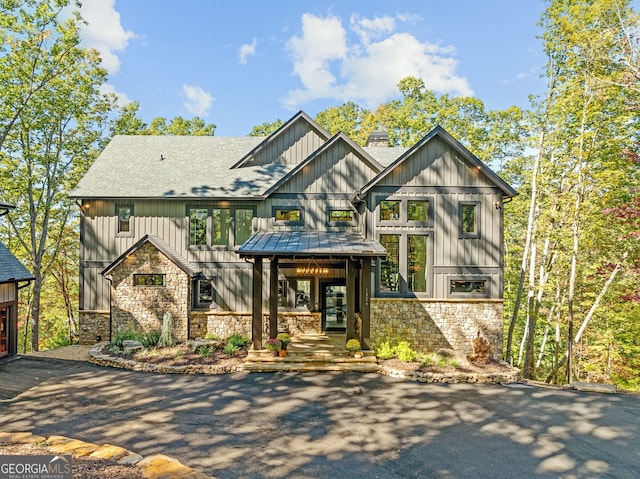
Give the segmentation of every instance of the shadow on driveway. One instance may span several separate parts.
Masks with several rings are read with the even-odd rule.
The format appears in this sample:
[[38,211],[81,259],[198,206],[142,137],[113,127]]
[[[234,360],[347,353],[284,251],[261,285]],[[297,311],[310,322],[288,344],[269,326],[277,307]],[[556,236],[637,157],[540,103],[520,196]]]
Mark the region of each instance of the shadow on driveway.
[[158,375],[96,367],[85,363],[22,358],[0,364],[0,431],[27,431],[42,435],[59,434],[92,442],[116,444],[145,455],[167,454],[196,469],[218,478],[450,478],[637,478],[640,397],[588,394],[559,389],[486,385],[443,385],[406,382],[374,374],[342,373],[302,373],[238,374],[215,376]]

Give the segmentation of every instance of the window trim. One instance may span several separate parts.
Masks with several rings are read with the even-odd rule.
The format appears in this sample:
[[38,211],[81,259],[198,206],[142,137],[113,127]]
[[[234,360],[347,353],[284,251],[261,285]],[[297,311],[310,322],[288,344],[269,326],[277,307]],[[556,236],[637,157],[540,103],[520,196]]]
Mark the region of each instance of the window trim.
[[[384,225],[398,225],[402,223],[403,219],[403,203],[402,198],[396,197],[379,197],[377,203],[376,207],[377,211],[377,217],[379,224]],[[394,202],[399,202],[399,215],[397,219],[382,219],[381,216],[382,211],[381,208],[381,203],[385,201]],[[406,213],[404,217],[406,218]]]
[[[480,209],[481,201],[458,201],[458,221],[459,239],[475,239],[480,238],[481,234],[480,228],[481,222],[481,207]],[[463,210],[465,206],[474,206],[475,210],[474,217],[474,224],[475,228],[474,232],[464,232],[463,215]]]
[[[193,286],[193,294],[192,305],[194,309],[209,309],[215,302],[216,295],[215,290],[215,278],[211,278],[204,276],[199,276],[194,278],[192,282]],[[208,282],[211,286],[211,301],[200,301],[200,282]]]
[[[134,214],[134,203],[129,203],[119,202],[115,204],[116,228],[116,237],[134,237],[134,220],[133,222]],[[129,222],[129,231],[121,231],[120,226],[120,208],[130,208],[131,213],[130,214],[128,222]]]
[[[402,208],[405,212],[406,224],[413,226],[433,227],[433,202],[431,197],[420,197],[413,196],[409,197],[405,197],[403,202],[404,204]],[[408,220],[409,213],[408,204],[410,201],[417,202],[427,202],[427,220]]]
[[[166,273],[133,273],[133,286],[136,287],[162,288],[166,287]],[[162,278],[162,284],[138,284],[137,279],[141,277],[146,277],[150,277],[154,276]]]
[[[352,208],[346,207],[330,207],[327,212],[327,221],[328,225],[335,226],[357,226],[358,220],[358,215],[357,211]],[[352,213],[352,220],[346,221],[335,220],[331,220],[331,213],[334,211],[348,211]]]
[[[432,195],[426,196],[417,195],[405,196],[400,196],[396,195],[388,196],[383,196],[379,195],[377,199],[376,208],[377,211],[375,215],[380,226],[405,226],[433,228],[434,222],[433,207],[434,203]],[[427,203],[427,221],[417,220],[408,220],[408,204],[410,201]],[[385,220],[381,219],[381,203],[384,201],[392,201],[399,202],[399,219]]]
[[[211,226],[212,218],[211,207],[195,206],[187,206],[186,216],[187,218],[187,226],[186,230],[187,236],[187,245],[190,250],[200,250],[211,248],[212,225]],[[208,212],[205,220],[205,244],[191,244],[191,212],[196,210],[204,210]]]
[[[225,204],[208,204],[205,206],[200,206],[196,204],[190,204],[186,206],[186,214],[187,224],[186,231],[188,250],[233,250],[241,245],[236,243],[236,210],[250,210],[252,213],[252,229],[251,234],[253,234],[253,218],[255,218],[257,213],[257,205],[235,204],[223,203]],[[196,210],[207,210],[206,227],[206,240],[204,245],[197,245],[191,244],[191,211]],[[227,244],[212,244],[213,240],[213,210],[228,210],[229,214]]]
[[[489,276],[475,276],[453,275],[449,275],[447,278],[447,298],[490,298],[490,288],[491,282]],[[476,281],[484,281],[485,285],[485,293],[463,292],[451,292],[451,281],[463,281],[467,282]]]
[[[272,219],[274,224],[279,225],[304,225],[304,210],[302,206],[272,206]],[[280,210],[283,211],[300,211],[300,220],[297,221],[293,220],[276,220],[276,212]]]

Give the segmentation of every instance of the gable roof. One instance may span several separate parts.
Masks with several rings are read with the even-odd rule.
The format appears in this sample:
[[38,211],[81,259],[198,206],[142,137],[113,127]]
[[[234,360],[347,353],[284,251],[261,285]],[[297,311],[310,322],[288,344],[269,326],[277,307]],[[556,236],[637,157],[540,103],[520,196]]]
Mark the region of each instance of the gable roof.
[[260,195],[293,166],[277,164],[257,166],[234,170],[230,170],[233,162],[262,141],[263,137],[167,136],[130,136],[118,135],[113,138],[71,193],[71,198],[168,198],[244,198]]
[[383,171],[361,188],[361,190],[356,195],[363,198],[370,190],[397,167],[403,163],[425,144],[437,137],[443,140],[468,162],[479,170],[486,178],[503,192],[506,197],[510,197],[517,196],[518,193],[495,173],[485,164],[441,127],[437,126],[426,135],[412,147],[390,164]]
[[147,234],[138,241],[114,261],[101,272],[102,275],[108,275],[129,256],[141,248],[144,244],[149,243],[153,245],[156,249],[162,253],[178,267],[191,277],[197,276],[200,272],[200,269],[185,259],[177,252],[158,237],[154,235]]
[[321,156],[320,155],[340,142],[345,143],[360,156],[362,160],[368,163],[373,170],[379,172],[383,170],[383,166],[379,163],[368,153],[342,132],[339,132],[326,142],[303,161],[298,164],[290,171],[283,176],[265,192],[265,196],[268,196],[274,192],[280,187],[296,175],[298,172]]
[[35,280],[33,276],[4,245],[0,241],[0,284]]
[[261,150],[281,135],[295,123],[300,120],[302,120],[309,124],[325,141],[329,139],[331,135],[314,120],[303,111],[299,111],[275,131],[268,136],[259,144],[257,146],[247,153],[238,161],[229,168],[233,169],[240,168],[252,158]]

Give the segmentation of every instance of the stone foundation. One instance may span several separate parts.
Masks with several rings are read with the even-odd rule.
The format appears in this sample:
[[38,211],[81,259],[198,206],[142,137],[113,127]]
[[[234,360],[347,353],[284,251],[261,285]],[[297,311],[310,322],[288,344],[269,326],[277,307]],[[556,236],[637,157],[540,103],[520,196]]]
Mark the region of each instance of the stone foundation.
[[89,345],[94,344],[98,342],[110,340],[110,324],[109,326],[110,315],[109,311],[79,311],[79,343]]
[[457,350],[467,354],[472,352],[471,341],[477,336],[478,332],[490,342],[493,348],[492,357],[499,360],[502,356],[503,330],[503,302],[498,300],[426,300],[411,298],[394,299],[386,298],[371,298],[371,341],[374,348],[387,340],[394,345],[400,341],[408,341],[414,350],[428,352],[444,348]]
[[[224,339],[233,334],[242,334],[251,338],[252,313],[240,313],[225,311],[197,311],[191,313],[190,338],[204,337],[208,334]],[[321,334],[321,313],[289,312],[279,312],[278,317],[278,331],[287,331],[291,334]],[[263,314],[263,339],[269,338],[269,314]]]

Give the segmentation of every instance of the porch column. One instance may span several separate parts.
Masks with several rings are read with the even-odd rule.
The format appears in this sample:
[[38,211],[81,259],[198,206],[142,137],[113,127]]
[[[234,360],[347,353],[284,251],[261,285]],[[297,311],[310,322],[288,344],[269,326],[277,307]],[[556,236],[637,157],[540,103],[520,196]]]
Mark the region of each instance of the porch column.
[[270,313],[269,332],[269,338],[276,338],[278,331],[278,259],[274,257],[270,262],[270,286],[269,309]]
[[356,273],[355,262],[348,258],[347,263],[347,276],[346,287],[347,307],[346,316],[347,314],[346,333],[347,340],[356,337],[355,330],[355,302],[356,280]]
[[253,268],[253,281],[252,316],[252,336],[253,346],[256,351],[262,348],[262,285],[263,263],[261,257],[255,257]]
[[362,348],[367,350],[371,349],[370,332],[370,321],[371,281],[371,259],[369,258],[362,259],[361,280],[361,299],[362,335]]

